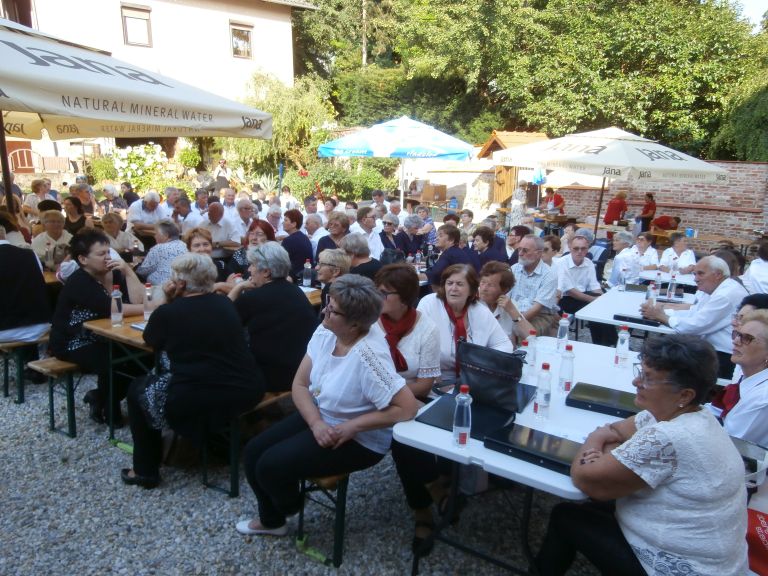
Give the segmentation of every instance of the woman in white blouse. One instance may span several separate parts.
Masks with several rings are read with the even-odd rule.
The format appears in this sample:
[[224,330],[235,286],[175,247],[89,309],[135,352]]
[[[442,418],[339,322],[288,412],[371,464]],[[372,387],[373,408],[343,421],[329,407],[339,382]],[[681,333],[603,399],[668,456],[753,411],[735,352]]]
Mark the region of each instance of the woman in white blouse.
[[682,574],[713,574],[729,576],[748,574],[745,536],[747,524],[744,464],[728,435],[710,411],[700,406],[717,380],[718,360],[712,345],[697,336],[674,334],[646,340],[641,355],[642,363],[635,366],[636,405],[642,410],[635,416],[599,428],[589,435],[571,465],[572,482],[594,501],[615,501],[615,506],[597,502],[559,504],[553,509],[546,537],[536,560],[541,576],[564,574],[580,550],[603,574],[641,575]]
[[443,381],[456,379],[458,372],[456,357],[457,341],[463,337],[468,342],[506,352],[513,352],[513,344],[488,308],[479,302],[479,278],[473,266],[464,264],[454,264],[444,270],[436,293],[425,296],[420,302],[417,309],[434,322],[439,331],[441,377]]
[[241,534],[283,536],[289,533],[285,518],[298,512],[302,504],[298,485],[301,479],[349,473],[367,468],[379,462],[390,448],[393,423],[414,418],[417,408],[415,398],[401,377],[395,371],[388,347],[380,330],[372,329],[380,315],[383,298],[370,279],[349,273],[332,283],[322,325],[313,334],[293,382],[292,395],[297,411],[252,439],[245,448],[244,466],[248,481],[258,500],[259,518],[238,522],[236,528]]
[[688,249],[686,237],[681,233],[674,233],[670,235],[671,247],[666,249],[662,254],[659,264],[659,269],[665,272],[670,272],[676,262],[677,269],[680,274],[690,274],[693,270],[696,260],[694,252],[690,249]]
[[649,232],[642,232],[637,236],[636,243],[633,247],[633,252],[637,255],[639,264],[642,270],[657,270],[659,263],[658,251],[652,246],[653,240],[653,235]]
[[[395,367],[417,399],[426,402],[430,394],[432,384],[441,376],[440,363],[440,342],[437,328],[432,320],[414,308],[419,292],[419,279],[413,265],[405,263],[386,265],[376,273],[375,282],[384,299],[381,316],[377,325],[384,332]],[[438,480],[439,474],[436,457],[432,454],[392,441],[392,454],[409,506],[413,511],[416,523],[412,547],[416,550],[429,535],[434,527],[431,509],[433,502],[433,493],[440,488]],[[438,494],[438,503],[443,494]]]
[[137,247],[139,251],[143,252],[144,248],[142,243],[130,232],[122,230],[124,220],[120,215],[114,212],[109,212],[103,216],[101,220],[103,228],[110,242],[110,247],[121,254],[132,251],[134,247],[134,242],[138,243]]

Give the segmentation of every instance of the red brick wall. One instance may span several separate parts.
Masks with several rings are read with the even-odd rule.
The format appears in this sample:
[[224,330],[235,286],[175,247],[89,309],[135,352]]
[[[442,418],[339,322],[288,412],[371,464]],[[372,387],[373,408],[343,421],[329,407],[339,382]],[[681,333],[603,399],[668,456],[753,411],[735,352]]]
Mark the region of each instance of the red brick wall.
[[[625,182],[617,181],[605,192],[601,217],[604,213],[607,202],[619,189],[628,192],[629,212],[640,214],[646,191],[653,193],[657,203],[657,215],[666,214],[681,217],[681,228],[691,227],[705,233],[737,237],[753,237],[752,230],[765,228],[768,224],[768,163],[724,162],[713,162],[729,171],[729,181],[726,185],[677,182],[635,182],[629,185]],[[567,215],[581,218],[595,215],[599,196],[599,190],[582,190],[560,189],[560,193],[566,199]],[[736,211],[732,208],[757,209],[757,213]]]

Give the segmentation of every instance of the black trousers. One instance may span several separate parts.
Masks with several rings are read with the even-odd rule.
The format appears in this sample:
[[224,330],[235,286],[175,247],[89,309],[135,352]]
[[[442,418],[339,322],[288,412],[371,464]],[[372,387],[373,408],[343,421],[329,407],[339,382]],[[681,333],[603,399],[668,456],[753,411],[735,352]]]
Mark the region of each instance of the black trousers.
[[371,467],[380,461],[384,455],[373,451],[352,440],[335,449],[321,447],[317,443],[312,432],[299,412],[295,412],[253,438],[246,446],[244,456],[244,465],[247,479],[257,498],[260,522],[265,528],[276,528],[285,524],[286,516],[296,514],[301,506],[299,485],[300,479],[349,473]]
[[439,475],[438,461],[435,455],[401,443],[393,440],[391,449],[393,458],[409,507],[414,510],[426,508],[432,504],[432,497],[426,486],[437,479]]
[[591,502],[583,503],[564,502],[554,507],[551,514],[546,535],[536,560],[538,570],[541,576],[560,576],[565,574],[575,558],[577,552],[581,552],[605,576],[647,576],[645,571],[626,540],[614,515],[613,503],[608,504]]
[[[109,373],[111,368],[109,362],[109,345],[103,341],[58,355],[61,359],[77,364],[84,373],[95,373],[97,377],[97,388],[96,401],[102,406],[106,408],[109,396]],[[115,374],[113,385],[113,414],[120,415],[120,402],[126,396],[126,392],[130,383],[130,377]]]
[[[615,326],[594,322],[588,322],[592,343],[605,346],[615,346],[618,339],[618,334]],[[563,311],[569,314],[573,314],[587,305],[589,303],[567,296],[561,297],[560,305]]]

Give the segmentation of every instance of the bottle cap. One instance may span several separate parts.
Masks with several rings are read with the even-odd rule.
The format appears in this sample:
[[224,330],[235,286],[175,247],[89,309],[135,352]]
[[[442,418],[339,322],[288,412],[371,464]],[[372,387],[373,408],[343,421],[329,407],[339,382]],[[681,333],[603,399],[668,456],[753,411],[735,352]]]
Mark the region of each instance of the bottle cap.
[[573,346],[571,344],[567,344],[565,347],[565,350],[571,352],[569,351],[573,351]]
[[305,262],[305,263],[309,263],[310,261],[310,259],[306,259]]
[[149,282],[148,282],[144,284],[145,288],[151,288],[152,286],[153,285]]
[[620,330],[628,331],[629,329],[627,325],[622,325],[621,327],[620,325]]
[[543,363],[542,364],[542,370],[549,370],[550,368],[550,364],[546,362],[545,362]]
[[526,339],[521,342],[521,346],[527,347],[529,344],[527,339]]
[[568,319],[569,317],[570,316],[566,313],[563,313],[562,316],[563,319]]
[[113,291],[117,290],[118,292],[120,289],[120,285],[115,284],[115,285],[112,286]]
[[468,394],[469,392],[469,386],[466,384],[461,384],[460,387],[460,393],[463,394]]
[[535,336],[537,335],[537,331],[535,329],[531,329],[530,331],[529,329],[529,336]]

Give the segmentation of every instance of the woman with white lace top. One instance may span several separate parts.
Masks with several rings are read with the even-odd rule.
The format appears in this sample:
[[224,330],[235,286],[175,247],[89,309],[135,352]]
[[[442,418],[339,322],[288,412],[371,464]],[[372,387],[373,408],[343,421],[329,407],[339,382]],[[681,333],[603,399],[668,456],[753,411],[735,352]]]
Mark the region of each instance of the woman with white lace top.
[[578,551],[583,553],[603,574],[641,575],[694,574],[742,575],[748,573],[746,535],[747,522],[744,464],[728,435],[709,410],[700,408],[717,379],[718,359],[711,345],[697,336],[674,334],[647,340],[635,369],[636,405],[642,410],[635,416],[599,428],[590,434],[571,465],[572,482],[594,501],[558,504],[552,511],[547,534],[536,560],[541,576],[565,574]]

